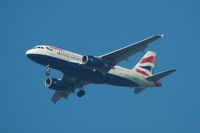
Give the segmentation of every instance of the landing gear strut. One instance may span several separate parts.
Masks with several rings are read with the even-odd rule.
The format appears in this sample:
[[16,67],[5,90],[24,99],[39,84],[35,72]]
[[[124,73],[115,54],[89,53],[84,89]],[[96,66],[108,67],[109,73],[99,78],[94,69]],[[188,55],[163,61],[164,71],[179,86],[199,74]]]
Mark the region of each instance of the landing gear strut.
[[81,97],[85,95],[85,91],[82,89],[81,89],[77,92],[77,96],[80,97]]
[[47,67],[47,72],[44,74],[47,76],[51,75],[51,69],[49,65],[45,66]]

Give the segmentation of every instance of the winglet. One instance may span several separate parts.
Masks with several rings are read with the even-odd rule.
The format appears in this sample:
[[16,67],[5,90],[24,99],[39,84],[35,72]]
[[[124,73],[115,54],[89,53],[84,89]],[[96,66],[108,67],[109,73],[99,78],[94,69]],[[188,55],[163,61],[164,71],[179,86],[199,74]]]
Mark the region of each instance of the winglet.
[[152,36],[153,37],[164,38],[165,36],[165,34],[160,34]]
[[161,34],[160,37],[163,38],[165,37],[165,34]]

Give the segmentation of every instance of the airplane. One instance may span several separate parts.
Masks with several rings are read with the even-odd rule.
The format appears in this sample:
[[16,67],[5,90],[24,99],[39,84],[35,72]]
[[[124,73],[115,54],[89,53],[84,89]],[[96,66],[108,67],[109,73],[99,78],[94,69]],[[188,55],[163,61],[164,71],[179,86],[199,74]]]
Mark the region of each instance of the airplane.
[[[85,95],[85,92],[83,87],[91,83],[96,84],[107,84],[117,86],[135,88],[133,92],[137,94],[141,92],[146,88],[153,87],[158,87],[162,86],[159,80],[164,77],[176,71],[175,69],[171,69],[155,74],[153,74],[154,67],[156,55],[156,53],[152,51],[147,51],[145,55],[141,59],[132,69],[128,69],[117,65],[119,62],[126,60],[131,56],[147,48],[148,44],[160,38],[164,38],[164,35],[156,35],[147,38],[143,40],[100,56],[82,55],[62,49],[53,46],[45,45],[38,45],[27,51],[25,55],[33,61],[46,67],[47,69],[45,75],[48,77],[45,81],[45,85],[47,88],[55,90],[55,91],[51,99],[51,101],[55,103],[62,98],[67,98],[72,93],[76,94],[79,98]],[[51,69],[55,69],[60,71],[64,74],[62,78],[54,78],[50,77],[51,73]]]

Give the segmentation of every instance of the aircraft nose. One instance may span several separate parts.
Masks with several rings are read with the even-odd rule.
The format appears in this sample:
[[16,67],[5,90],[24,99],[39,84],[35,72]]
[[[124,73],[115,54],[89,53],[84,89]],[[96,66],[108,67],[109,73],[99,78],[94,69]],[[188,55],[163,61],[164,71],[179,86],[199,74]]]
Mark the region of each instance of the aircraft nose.
[[29,57],[30,57],[30,50],[27,50],[26,52],[26,56]]
[[31,49],[26,51],[26,56],[31,59],[32,59],[33,51]]

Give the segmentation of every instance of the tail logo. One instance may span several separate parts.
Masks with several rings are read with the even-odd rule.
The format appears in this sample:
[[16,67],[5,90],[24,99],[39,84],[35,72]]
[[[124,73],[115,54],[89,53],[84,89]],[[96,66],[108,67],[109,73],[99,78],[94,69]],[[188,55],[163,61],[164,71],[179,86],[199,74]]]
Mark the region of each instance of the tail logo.
[[155,63],[155,56],[149,56],[151,57],[144,58],[139,62],[140,64],[147,63]]
[[154,70],[152,70],[152,66],[138,66],[151,72]]
[[145,76],[151,76],[153,72],[155,61],[156,57],[156,53],[152,51],[148,51],[141,59],[136,65],[133,69],[138,73]]
[[137,68],[136,67],[135,71],[141,74],[147,76],[151,76],[149,74],[144,71],[141,70]]

